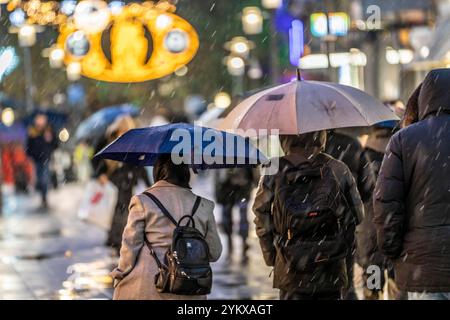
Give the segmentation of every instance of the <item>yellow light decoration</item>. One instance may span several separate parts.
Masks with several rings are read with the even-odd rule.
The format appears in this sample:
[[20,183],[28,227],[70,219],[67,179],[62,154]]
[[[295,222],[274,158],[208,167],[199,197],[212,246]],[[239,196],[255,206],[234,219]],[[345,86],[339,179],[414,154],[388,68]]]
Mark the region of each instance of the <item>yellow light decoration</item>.
[[[76,27],[70,23],[65,24],[60,27],[60,33],[57,43],[59,48],[65,48],[66,54],[64,60],[66,65],[76,61],[80,63],[82,75],[93,79],[110,82],[120,82],[124,83],[145,81],[160,78],[170,74],[184,66],[194,58],[199,46],[199,40],[195,29],[184,19],[171,12],[154,7],[134,3],[123,7],[122,11],[116,16],[111,17],[112,22],[102,33],[86,34],[89,44],[89,49],[83,57],[71,55],[66,46],[66,41],[71,34],[77,31]],[[108,40],[109,35],[109,53],[104,52],[105,39]]]

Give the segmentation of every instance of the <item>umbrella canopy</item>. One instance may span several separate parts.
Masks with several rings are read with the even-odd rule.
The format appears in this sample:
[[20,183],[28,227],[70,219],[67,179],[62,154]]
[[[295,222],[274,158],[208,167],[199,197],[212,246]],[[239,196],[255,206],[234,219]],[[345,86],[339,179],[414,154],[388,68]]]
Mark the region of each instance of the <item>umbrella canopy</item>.
[[217,107],[215,107],[211,109],[204,112],[199,118],[196,122],[196,124],[203,126],[209,127],[213,127],[217,125],[219,123],[220,119],[219,119],[226,109]]
[[128,115],[134,117],[139,115],[139,108],[131,104],[123,104],[121,105],[108,107],[100,110],[93,114],[85,120],[79,125],[75,134],[75,139],[78,141],[86,139],[94,140],[99,138],[103,136],[108,126],[112,124],[118,117]]
[[267,161],[266,157],[250,143],[249,139],[229,133],[209,128],[183,123],[177,123],[146,128],[132,129],[106,147],[94,157],[98,159],[106,159],[119,161],[141,166],[153,166],[160,154],[171,154],[184,162],[197,169],[226,168],[248,166],[254,166]]
[[48,123],[56,130],[57,130],[65,126],[67,122],[68,118],[67,114],[53,110],[39,110],[39,109],[34,111],[29,115],[23,119],[23,122],[26,127],[33,125],[36,116],[41,114],[46,115],[48,119]]
[[[316,81],[303,81],[299,80],[261,91],[246,99],[230,112],[218,126],[217,128],[221,130],[251,129],[256,130],[264,129],[268,130],[275,129],[279,130],[279,134],[299,134],[329,129],[370,126],[379,122],[391,120],[398,120],[397,116],[388,107],[364,92],[353,87],[332,83]],[[249,132],[250,136],[258,133]]]
[[16,123],[9,127],[8,127],[3,124],[0,124],[0,144],[4,144],[16,142],[19,143],[25,143],[27,136],[26,128],[20,123]]
[[24,105],[24,104],[18,101],[8,97],[2,93],[0,91],[0,106],[14,109],[18,109]]

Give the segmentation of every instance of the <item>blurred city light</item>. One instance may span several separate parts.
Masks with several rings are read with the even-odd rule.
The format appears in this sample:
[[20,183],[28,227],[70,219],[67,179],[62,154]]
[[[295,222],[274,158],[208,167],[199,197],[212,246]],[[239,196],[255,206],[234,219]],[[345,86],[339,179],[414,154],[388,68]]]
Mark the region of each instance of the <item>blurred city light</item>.
[[430,51],[429,47],[425,46],[424,46],[420,48],[420,52],[419,52],[421,57],[423,58],[427,58],[429,56],[430,52]]
[[176,71],[175,69],[175,75],[179,76],[180,77],[185,76],[188,72],[188,67],[184,66],[181,66],[183,67],[177,69]]
[[178,29],[174,29],[176,30],[169,31],[166,36],[164,40],[164,44],[166,48],[167,49],[172,53],[180,53],[186,50],[189,44],[189,37],[185,31]]
[[160,14],[156,19],[156,20],[155,24],[158,29],[166,29],[170,27],[173,21],[172,22],[172,18],[165,14]]
[[15,120],[15,115],[13,109],[9,108],[5,108],[2,112],[1,114],[1,118],[2,122],[5,126],[9,127],[13,125]]
[[407,64],[411,62],[414,58],[414,53],[412,50],[408,49],[399,49],[398,51],[399,55],[399,59],[401,64]]
[[231,104],[231,98],[229,94],[225,92],[220,92],[218,93],[217,93],[214,99],[214,103],[216,107],[224,109],[228,108]]
[[240,57],[228,57],[227,61],[227,65],[228,71],[232,76],[242,76],[245,72],[245,61]]
[[16,51],[14,47],[8,46],[9,47],[0,48],[0,81],[2,80],[4,76],[6,76],[12,72],[17,66],[19,62],[19,59],[16,53]]
[[254,80],[261,79],[263,76],[263,71],[260,64],[258,60],[254,59],[252,59],[250,63],[249,70],[248,68],[247,74],[250,79]]
[[109,7],[112,15],[119,15],[122,11],[125,4],[123,1],[113,1],[109,3]]
[[246,38],[241,36],[236,36],[238,37],[233,37],[231,41],[225,43],[224,47],[228,50],[234,55],[246,58],[248,57],[250,50],[254,48],[254,43],[250,41]]
[[385,54],[387,62],[394,65],[400,63],[400,59],[398,51],[394,49],[391,47],[387,47],[386,50],[386,54]]
[[312,13],[310,17],[310,22],[311,34],[316,37],[323,37],[327,35],[328,31],[328,24],[327,17],[325,13]]
[[71,55],[77,58],[81,58],[87,54],[90,48],[90,43],[84,31],[78,30],[80,31],[76,31],[68,36],[66,41],[65,43],[65,47],[68,52]]
[[263,17],[261,11],[258,7],[245,7],[243,10],[242,17],[243,31],[247,34],[252,35],[261,33],[263,29]]
[[67,77],[69,81],[76,81],[80,79],[81,78],[81,74],[82,68],[80,63],[78,62],[72,62],[68,64],[66,69]]
[[351,48],[350,51],[350,64],[356,66],[360,66],[362,67],[367,65],[367,57],[365,53],[356,48]]
[[50,66],[53,68],[60,68],[62,67],[64,63],[63,64],[65,54],[64,50],[60,48],[54,48],[50,50],[49,60]]
[[18,8],[14,10],[14,11],[10,13],[9,18],[11,24],[17,27],[19,27],[25,23],[25,12],[20,8]]
[[312,54],[304,56],[300,59],[299,66],[300,69],[319,69],[328,68],[329,65],[328,60],[328,56],[325,54]]
[[282,6],[283,2],[283,0],[262,0],[262,6],[267,9],[277,9]]
[[97,0],[83,0],[77,4],[74,14],[74,21],[75,25],[78,29],[82,30],[88,34],[93,34],[98,33],[104,30],[107,26],[110,20],[110,11],[108,6],[105,1]]
[[367,63],[367,59],[366,55],[362,52],[354,49],[349,52],[340,52],[330,53],[329,58],[328,58],[327,54],[310,54],[305,56],[300,59],[299,65],[300,69],[323,69],[328,68],[330,64],[332,68],[336,68],[346,66],[365,66]]
[[77,5],[77,1],[75,0],[64,0],[63,2],[62,0],[60,7],[60,11],[64,14],[68,16],[71,16],[75,11]]
[[343,36],[347,35],[350,23],[350,20],[348,15],[344,12],[332,12],[330,13],[329,14],[329,29],[331,35],[339,36]]
[[[70,23],[60,27],[60,32],[57,42],[57,46],[66,50],[64,62],[67,66],[74,61],[80,63],[82,75],[97,80],[109,82],[140,82],[164,77],[173,73],[191,61],[197,52],[199,45],[198,35],[192,25],[182,18],[173,13],[174,7],[155,6],[148,2],[139,3],[135,2],[123,6],[117,13],[111,16],[109,6],[98,5],[97,10],[92,1],[78,3],[75,16],[81,3],[86,3],[96,12],[100,10],[107,10],[109,25],[108,36],[102,36],[98,33],[90,33],[87,28],[80,29]],[[91,13],[95,19],[97,13]]]
[[397,50],[392,48],[393,47],[387,47],[386,50],[385,56],[388,63],[393,65],[402,64],[407,64],[411,62],[414,58],[414,53],[412,50],[408,49],[401,49]]
[[347,35],[350,23],[350,19],[347,13],[343,12],[331,12],[327,14],[322,12],[311,14],[310,18],[311,30],[312,35],[316,37],[324,37],[329,34],[335,36],[343,36]]
[[64,128],[59,132],[59,136],[58,136],[60,141],[64,143],[68,141],[70,139],[70,135],[69,131],[65,128]]
[[299,60],[303,54],[304,48],[304,27],[302,21],[298,20],[293,20],[291,24],[291,28],[289,30],[289,53],[290,61],[292,65],[297,66]]
[[22,47],[29,47],[33,46],[36,42],[36,30],[34,26],[30,25],[24,25],[20,27],[18,34],[19,41],[19,45]]

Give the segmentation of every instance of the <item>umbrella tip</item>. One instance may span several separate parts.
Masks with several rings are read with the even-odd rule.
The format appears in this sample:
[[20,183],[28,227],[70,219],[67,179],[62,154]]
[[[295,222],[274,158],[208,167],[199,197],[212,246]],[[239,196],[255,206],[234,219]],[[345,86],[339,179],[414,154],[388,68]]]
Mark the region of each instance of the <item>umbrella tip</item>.
[[301,70],[300,68],[297,68],[297,81],[302,81]]

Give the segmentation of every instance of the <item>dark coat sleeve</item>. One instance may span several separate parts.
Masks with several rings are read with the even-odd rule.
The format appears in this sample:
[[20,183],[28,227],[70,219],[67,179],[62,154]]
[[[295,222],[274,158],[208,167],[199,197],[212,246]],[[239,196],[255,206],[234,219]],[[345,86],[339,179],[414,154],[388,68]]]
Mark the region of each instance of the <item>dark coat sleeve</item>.
[[260,180],[253,207],[253,209],[255,216],[254,222],[256,226],[256,231],[260,244],[265,262],[268,266],[272,266],[275,264],[276,250],[274,244],[274,228],[272,210],[272,205],[274,200],[273,183],[273,176],[263,176]]
[[405,206],[404,202],[405,194],[405,183],[402,159],[401,150],[401,136],[397,134],[392,137],[387,149],[388,151],[384,157],[375,189],[374,194],[374,223],[376,224],[378,245],[383,254],[389,258],[394,259],[398,257],[401,253],[403,245],[403,241],[405,221]]

